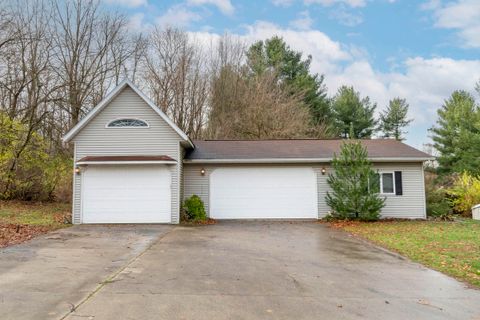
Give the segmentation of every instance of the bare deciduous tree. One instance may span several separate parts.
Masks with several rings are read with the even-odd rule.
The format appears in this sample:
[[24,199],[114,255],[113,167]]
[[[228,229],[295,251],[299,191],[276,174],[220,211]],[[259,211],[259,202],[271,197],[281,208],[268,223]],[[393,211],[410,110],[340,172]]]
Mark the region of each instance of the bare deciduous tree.
[[205,136],[211,139],[255,139],[304,137],[308,135],[310,129],[308,112],[303,103],[301,95],[292,95],[281,88],[276,80],[275,74],[267,72],[259,76],[251,75],[245,63],[245,46],[243,42],[230,36],[226,35],[219,41],[212,61],[210,95],[209,104],[210,108],[208,125],[205,129]]
[[52,21],[55,25],[52,38],[55,45],[54,56],[55,72],[64,85],[63,90],[65,100],[60,106],[70,114],[71,126],[76,124],[82,116],[104,96],[111,80],[117,81],[121,64],[125,63],[132,51],[126,50],[127,32],[126,28],[127,20],[122,14],[105,14],[100,11],[98,0],[75,0],[69,1],[53,0],[52,5],[54,12]]
[[[16,121],[21,123],[24,129],[13,139],[6,139],[16,143],[9,143],[9,150],[1,150],[11,156],[3,163],[4,177],[5,182],[2,194],[11,194],[15,175],[21,158],[32,142],[36,133],[42,131],[44,122],[51,110],[52,94],[56,88],[54,80],[51,74],[50,62],[51,44],[48,40],[48,27],[49,13],[42,2],[38,1],[31,2],[25,1],[22,6],[12,11],[12,18],[9,24],[9,34],[15,35],[8,43],[4,43],[1,62],[4,72],[0,77],[1,111],[10,118],[9,123],[11,127]],[[9,128],[5,128],[13,133],[18,131]],[[27,180],[35,177],[23,177]]]
[[[309,114],[302,101],[302,96],[296,96],[282,90],[277,84],[275,78],[272,74],[266,73],[260,76],[250,77],[237,74],[231,70],[226,69],[222,72],[224,76],[219,77],[216,82],[221,82],[221,89],[217,91],[218,87],[215,82],[211,102],[213,107],[220,105],[224,108],[222,112],[212,113],[207,136],[214,139],[247,139],[251,140],[260,139],[301,138],[307,136],[309,125]],[[234,83],[229,86],[228,82]]]
[[175,123],[191,137],[198,138],[205,121],[205,113],[208,94],[208,79],[200,47],[191,40],[186,32],[172,28],[161,29],[156,27],[152,32],[150,39],[150,47],[147,54],[145,80],[148,90],[156,104],[173,119]]
[[[130,30],[125,15],[104,10],[101,0],[11,0],[0,2],[0,124],[4,130],[0,131],[0,196],[18,194],[19,181],[35,192],[51,188],[60,180],[56,176],[48,183],[41,181],[47,173],[57,174],[57,167],[70,168],[71,150],[61,142],[61,137],[103,98],[117,84],[124,78],[128,78],[140,86],[175,123],[192,138],[287,138],[309,136],[322,131],[309,125],[308,114],[300,96],[287,93],[276,82],[273,74],[253,75],[248,69],[245,59],[246,44],[228,35],[212,40],[211,47],[201,44],[189,33],[173,28],[155,28],[143,34]],[[20,191],[24,198],[28,192]]]

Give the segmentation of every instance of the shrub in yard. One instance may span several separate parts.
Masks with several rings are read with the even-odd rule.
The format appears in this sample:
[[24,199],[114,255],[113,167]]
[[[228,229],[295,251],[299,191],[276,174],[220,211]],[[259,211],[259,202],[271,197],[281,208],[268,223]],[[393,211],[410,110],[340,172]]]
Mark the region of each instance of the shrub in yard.
[[453,212],[452,213],[451,201],[449,200],[449,196],[446,190],[442,185],[449,181],[440,182],[435,174],[430,172],[425,172],[425,187],[426,197],[427,215],[428,217],[441,218],[450,216]]
[[49,142],[40,133],[30,130],[28,126],[19,121],[11,119],[6,113],[0,112],[0,200],[23,200],[32,201],[57,200],[56,191],[58,188],[63,187],[70,189],[72,172],[72,159],[70,155],[50,151],[53,149]]
[[480,203],[480,179],[465,172],[458,176],[454,179],[453,186],[448,189],[448,192],[451,197],[451,203],[455,211],[463,215],[470,216],[471,214],[471,208],[475,205]]
[[201,200],[199,196],[195,195],[192,195],[192,196],[184,201],[183,206],[186,216],[187,220],[198,221],[203,221],[207,219],[206,213],[203,201]]
[[426,199],[427,205],[427,217],[445,217],[452,214],[452,208],[450,202],[447,198],[446,192],[441,189],[427,193]]
[[373,171],[371,162],[368,159],[368,154],[366,148],[359,142],[346,142],[342,145],[339,156],[335,154],[332,163],[334,172],[328,176],[327,181],[333,192],[327,192],[326,201],[332,210],[329,219],[353,219],[365,221],[374,221],[379,219],[381,210],[385,204],[385,200],[379,196],[379,176]]

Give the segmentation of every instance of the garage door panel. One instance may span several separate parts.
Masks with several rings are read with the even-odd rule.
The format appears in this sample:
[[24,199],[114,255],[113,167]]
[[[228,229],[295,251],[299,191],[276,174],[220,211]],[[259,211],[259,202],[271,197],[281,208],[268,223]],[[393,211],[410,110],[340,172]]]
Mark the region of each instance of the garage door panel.
[[210,184],[211,204],[210,213],[211,217],[219,219],[305,218],[317,218],[317,206],[316,175],[312,168],[300,167],[302,168],[292,167],[260,168],[249,167],[245,168],[218,168],[210,175]]
[[163,166],[103,166],[89,166],[83,175],[82,218],[84,223],[163,223],[171,221],[171,193],[170,189],[171,179],[169,167]]

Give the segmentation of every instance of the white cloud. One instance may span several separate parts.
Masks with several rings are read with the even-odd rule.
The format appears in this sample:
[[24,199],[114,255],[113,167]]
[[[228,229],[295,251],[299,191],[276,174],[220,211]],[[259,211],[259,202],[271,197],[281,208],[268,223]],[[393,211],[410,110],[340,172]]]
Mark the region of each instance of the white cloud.
[[363,18],[362,15],[349,12],[343,8],[339,8],[335,10],[332,10],[330,14],[330,18],[336,20],[341,24],[351,27],[361,24],[363,22]]
[[319,70],[323,73],[327,70],[335,70],[337,63],[348,60],[352,58],[351,54],[338,42],[332,40],[325,34],[317,30],[296,30],[287,28],[283,28],[271,23],[263,21],[259,21],[252,25],[247,27],[247,33],[241,37],[248,43],[269,38],[275,35],[283,37],[287,44],[296,50],[303,52],[305,56],[311,54],[314,58],[312,62],[312,68]]
[[313,23],[313,19],[310,16],[308,11],[304,11],[299,13],[299,17],[296,19],[290,22],[290,26],[291,26],[296,29],[302,30],[306,30],[310,29]]
[[351,7],[363,7],[367,4],[367,0],[304,0],[305,4],[309,5],[310,4],[319,4],[325,6],[332,6],[336,4],[343,4],[347,5]]
[[114,5],[124,6],[129,7],[136,7],[149,5],[147,0],[104,0],[107,4]]
[[[427,141],[427,129],[432,126],[436,118],[436,111],[454,90],[460,89],[472,91],[476,83],[480,78],[480,60],[456,60],[449,58],[436,58],[412,57],[402,61],[394,61],[399,66],[393,71],[383,72],[375,69],[369,61],[369,55],[364,49],[335,41],[319,30],[298,30],[290,28],[283,28],[271,23],[261,21],[246,27],[246,33],[231,35],[239,38],[247,44],[266,39],[276,35],[283,37],[287,44],[295,50],[303,52],[304,56],[311,55],[313,59],[311,67],[313,72],[325,74],[325,79],[330,95],[334,94],[341,85],[352,85],[364,96],[369,95],[373,101],[378,103],[378,111],[384,110],[390,99],[398,96],[406,99],[410,105],[410,116],[414,121],[409,129],[408,142],[418,147]],[[197,41],[209,46],[220,38],[218,34],[206,32],[192,32]]]
[[423,10],[434,10],[441,7],[441,0],[428,0],[420,5],[420,8]]
[[294,1],[295,0],[271,0],[272,4],[276,6],[283,7],[288,7],[292,5]]
[[235,9],[230,0],[188,0],[188,4],[191,5],[197,6],[208,5],[212,5],[218,8],[222,13],[227,15],[231,15],[234,13]]
[[157,23],[162,26],[168,26],[185,27],[189,25],[193,22],[198,21],[202,18],[200,15],[192,11],[188,10],[185,6],[180,5],[176,5],[169,8],[163,15],[158,17],[156,20]]
[[480,77],[480,60],[456,60],[449,58],[434,58],[428,59],[421,57],[408,58],[404,63],[407,72],[388,74],[387,82],[390,95],[399,95],[403,96],[408,95],[408,97],[414,104],[414,110],[421,116],[421,120],[429,122],[437,109],[448,96],[455,90],[460,89],[469,91],[473,91],[476,82]]
[[[339,42],[334,41],[325,34],[317,30],[300,30],[289,28],[282,28],[275,24],[263,21],[258,21],[252,25],[245,26],[245,33],[241,34],[230,34],[228,35],[239,40],[247,45],[254,43],[255,41],[268,39],[274,36],[279,36],[283,38],[289,46],[298,51],[303,52],[304,56],[312,55],[313,59],[311,66],[313,71],[328,74],[335,74],[339,69],[338,65],[342,63],[350,61],[354,58],[362,55],[362,51],[355,47],[342,46]],[[188,33],[198,41],[202,46],[208,47],[215,43],[221,36],[216,33],[201,31],[194,32],[192,31]]]
[[459,0],[443,5],[439,0],[432,0],[422,5],[422,8],[426,10],[432,10],[435,21],[434,26],[438,28],[450,29],[457,30],[459,36],[463,41],[462,46],[480,48],[480,0]]
[[384,109],[390,99],[398,96],[406,99],[410,105],[409,115],[414,121],[410,129],[409,142],[414,144],[418,147],[427,140],[427,129],[431,127],[437,117],[436,111],[454,90],[463,89],[471,92],[480,77],[480,60],[456,60],[448,58],[434,58],[428,59],[421,57],[414,57],[406,60],[402,63],[404,71],[383,73],[373,69],[370,63],[366,61],[355,61],[343,68],[339,68],[338,73],[326,73],[326,83],[330,90],[335,90],[343,84],[352,85],[364,95],[369,96],[378,103],[378,111]]
[[[304,0],[305,5],[315,4],[319,4],[325,7],[329,7],[336,6],[330,10],[329,17],[330,19],[335,20],[341,24],[351,27],[361,24],[363,20],[361,13],[359,13],[357,8],[363,7],[367,5],[367,0]],[[357,9],[354,13],[352,8]]]
[[150,29],[151,25],[144,22],[144,17],[145,17],[144,13],[136,13],[130,17],[128,24],[128,28],[136,32],[142,32],[147,31]]

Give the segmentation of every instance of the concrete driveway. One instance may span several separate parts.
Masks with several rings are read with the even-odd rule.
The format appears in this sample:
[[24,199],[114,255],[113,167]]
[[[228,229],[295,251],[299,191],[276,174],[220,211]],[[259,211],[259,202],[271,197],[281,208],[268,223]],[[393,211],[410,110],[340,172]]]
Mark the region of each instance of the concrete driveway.
[[196,227],[166,226],[121,226],[113,227],[83,226],[70,228],[24,244],[0,251],[0,319],[9,319],[261,319],[480,319],[480,291],[467,288],[464,284],[352,237],[345,233],[314,222],[222,222],[216,225]]

